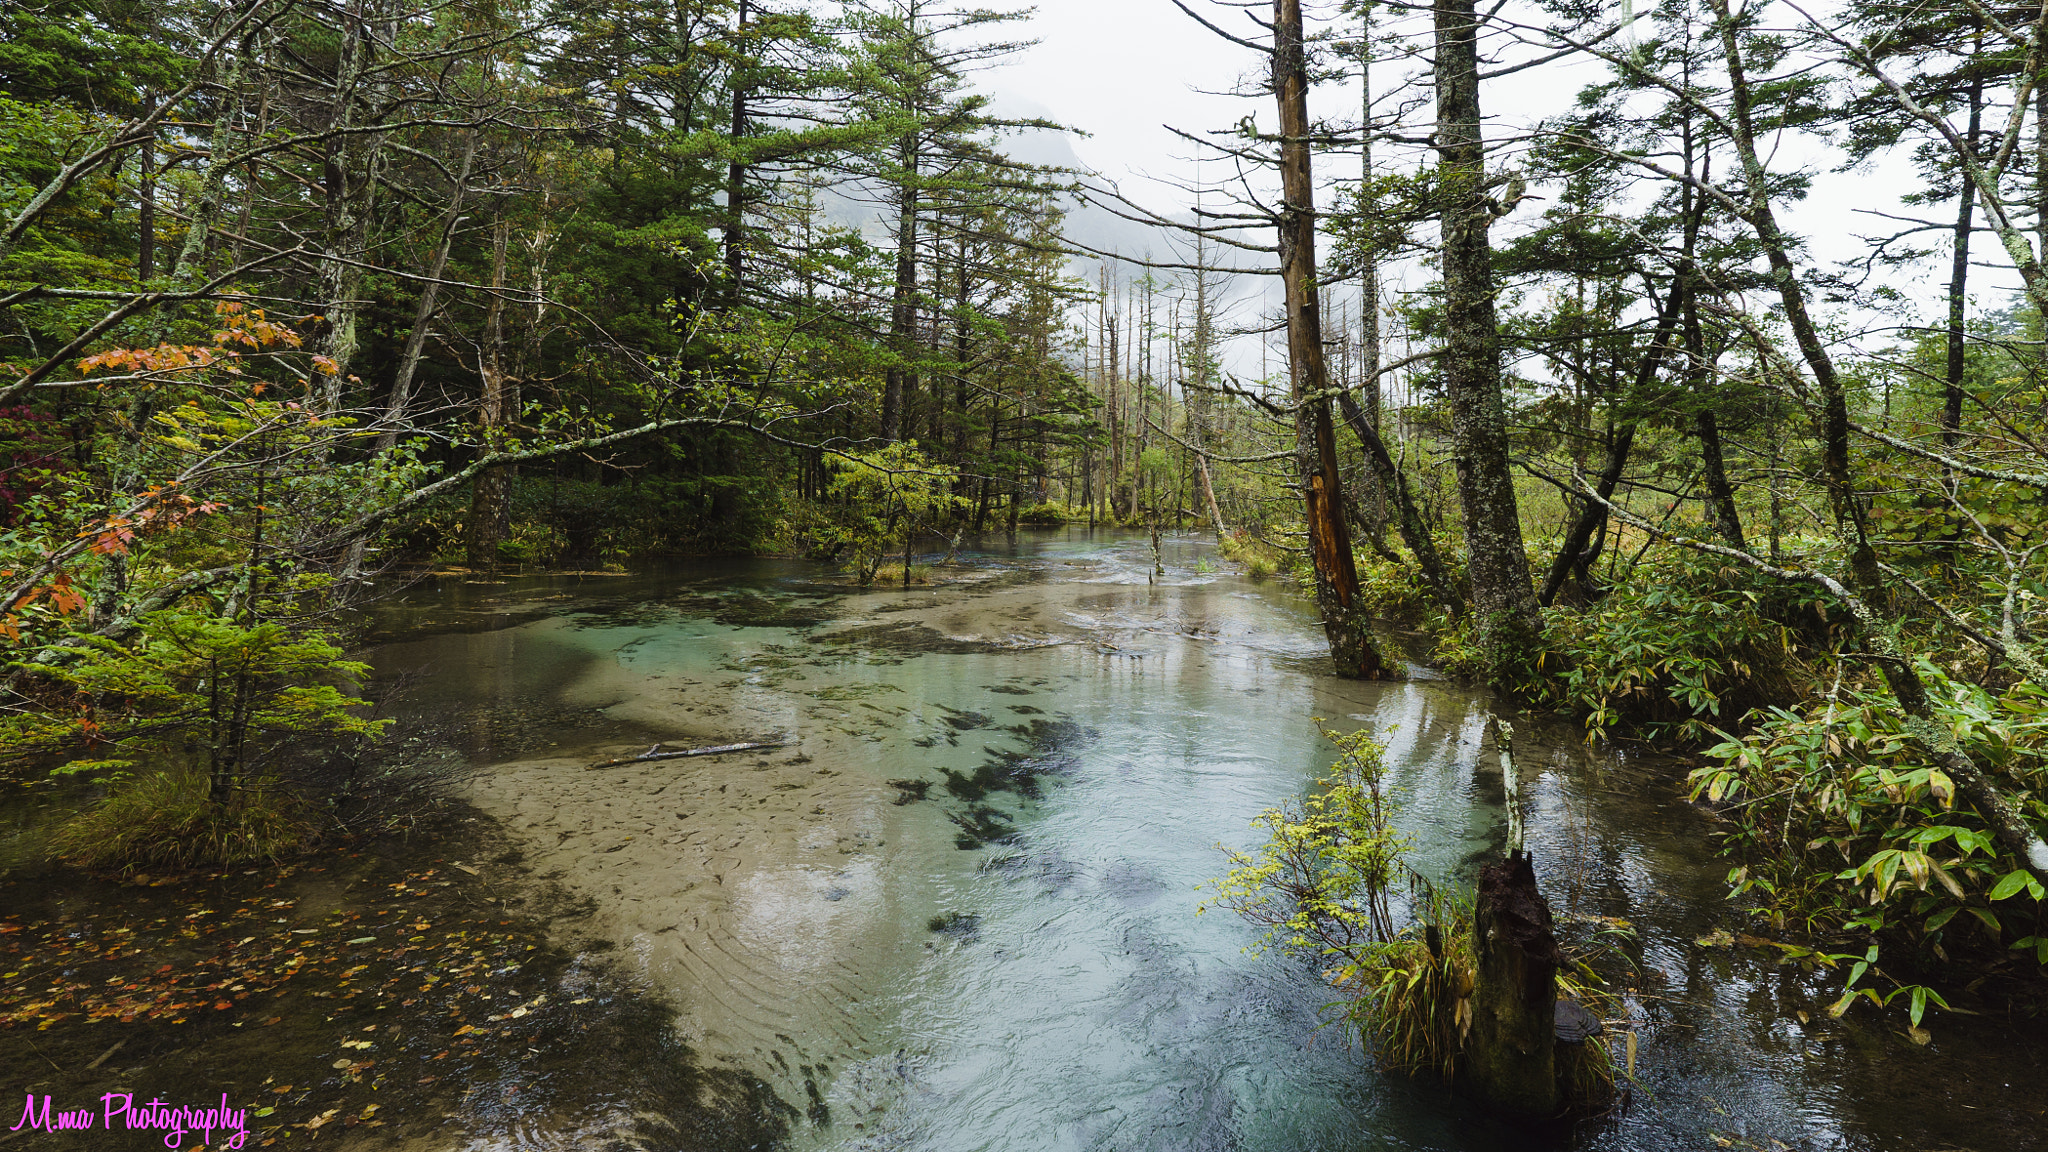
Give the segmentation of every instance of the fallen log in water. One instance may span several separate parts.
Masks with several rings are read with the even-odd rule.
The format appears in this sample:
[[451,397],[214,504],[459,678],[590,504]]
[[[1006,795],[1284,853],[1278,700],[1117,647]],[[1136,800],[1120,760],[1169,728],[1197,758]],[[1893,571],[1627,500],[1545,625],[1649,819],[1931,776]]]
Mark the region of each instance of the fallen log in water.
[[672,751],[660,751],[662,745],[657,744],[646,753],[632,757],[617,758],[585,766],[587,771],[624,765],[690,757],[759,750],[775,749],[789,746],[793,741],[745,742]]

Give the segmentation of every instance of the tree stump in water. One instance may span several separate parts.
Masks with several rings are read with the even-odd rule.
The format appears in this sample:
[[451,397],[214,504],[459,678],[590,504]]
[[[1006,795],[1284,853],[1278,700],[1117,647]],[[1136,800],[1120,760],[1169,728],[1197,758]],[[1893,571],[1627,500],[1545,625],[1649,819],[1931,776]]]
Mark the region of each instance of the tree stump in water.
[[1560,1111],[1556,1058],[1556,972],[1561,957],[1552,932],[1553,921],[1546,901],[1539,890],[1528,855],[1518,852],[1481,870],[1474,919],[1475,981],[1472,1024],[1464,1046],[1465,1084],[1472,1095],[1491,1108],[1524,1116],[1550,1118]]

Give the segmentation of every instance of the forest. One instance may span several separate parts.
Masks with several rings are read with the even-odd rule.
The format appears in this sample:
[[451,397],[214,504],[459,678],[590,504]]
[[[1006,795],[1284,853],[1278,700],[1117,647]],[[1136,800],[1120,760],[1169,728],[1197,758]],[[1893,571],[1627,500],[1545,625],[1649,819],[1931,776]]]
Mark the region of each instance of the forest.
[[[1222,564],[1300,601],[1339,679],[1396,682],[1423,666],[1491,692],[1501,708],[1562,719],[1590,746],[1674,755],[1744,921],[1828,981],[1828,1011],[1896,1020],[1918,1044],[1951,1000],[2038,1013],[2048,989],[2048,535],[2048,4],[1758,1],[1159,1],[1157,20],[1198,24],[1242,69],[1190,81],[1241,98],[1242,120],[1172,125],[1199,176],[1147,185],[1045,157],[1042,141],[1092,127],[1010,112],[983,79],[1032,51],[1032,13],[893,0],[25,0],[0,10],[0,637],[7,649],[0,741],[9,789],[87,788],[91,801],[50,837],[48,855],[98,877],[272,863],[405,828],[436,783],[404,766],[365,650],[382,606],[424,580],[489,589],[532,575],[625,572],[689,557],[798,557],[850,590],[936,588],[964,546],[1066,527],[1135,534],[1163,577],[1162,538],[1213,540]],[[1521,115],[1542,85],[1556,107]]]

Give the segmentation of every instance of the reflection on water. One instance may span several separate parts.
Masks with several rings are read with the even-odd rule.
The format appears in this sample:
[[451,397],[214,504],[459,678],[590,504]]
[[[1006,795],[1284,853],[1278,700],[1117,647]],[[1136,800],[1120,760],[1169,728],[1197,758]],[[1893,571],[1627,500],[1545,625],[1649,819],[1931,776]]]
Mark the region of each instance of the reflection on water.
[[[1483,733],[1485,695],[1436,680],[1371,685],[1331,679],[1306,603],[1235,577],[1198,540],[1169,540],[1166,578],[1154,585],[1143,541],[1071,531],[1028,538],[1012,552],[971,554],[954,584],[857,592],[802,564],[709,563],[612,579],[447,587],[392,608],[382,620],[381,671],[425,670],[409,702],[417,723],[482,764],[474,799],[524,841],[535,877],[568,886],[591,910],[574,931],[611,938],[678,1011],[678,1029],[700,1056],[764,1079],[801,1119],[790,1140],[802,1149],[1525,1148],[1528,1139],[1431,1088],[1377,1077],[1353,1037],[1317,1025],[1329,992],[1308,966],[1246,952],[1253,934],[1226,914],[1197,916],[1198,886],[1224,869],[1217,845],[1248,846],[1255,813],[1301,792],[1330,758],[1315,720],[1382,731],[1406,829],[1425,873],[1461,880],[1499,843],[1501,778]],[[1704,822],[1683,800],[1673,766],[1586,752],[1573,731],[1524,722],[1523,769],[1538,873],[1570,924],[1620,917],[1634,925],[1641,1081],[1625,1113],[1579,1134],[1589,1148],[2016,1148],[2038,1143],[2048,1094],[2040,1041],[1988,1020],[1940,1017],[1930,1049],[1907,1045],[1878,1019],[1826,1020],[1824,988],[1796,971],[1694,941],[1737,917],[1726,905]],[[714,743],[773,734],[798,742],[770,753],[585,769],[658,740]]]

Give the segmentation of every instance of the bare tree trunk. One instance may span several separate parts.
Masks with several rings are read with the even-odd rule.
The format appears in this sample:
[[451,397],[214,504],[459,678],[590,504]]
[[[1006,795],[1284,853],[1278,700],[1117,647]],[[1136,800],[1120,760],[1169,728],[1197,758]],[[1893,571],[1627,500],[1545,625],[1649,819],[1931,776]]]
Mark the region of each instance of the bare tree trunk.
[[[954,360],[953,449],[955,459],[965,461],[968,450],[968,418],[971,392],[967,373],[970,344],[968,248],[967,230],[963,228],[959,239],[955,291]],[[935,444],[944,442],[935,435]],[[940,430],[935,425],[935,434]]]
[[1712,404],[1704,402],[1710,389],[1714,368],[1707,358],[1703,333],[1698,314],[1694,283],[1689,269],[1683,289],[1685,314],[1684,318],[1689,390],[1699,405],[1694,417],[1695,433],[1700,445],[1707,510],[1718,535],[1733,547],[1746,547],[1745,537],[1732,485],[1728,479],[1716,413]]
[[[501,217],[496,223],[493,236],[491,292],[479,362],[482,391],[479,410],[480,453],[489,454],[502,450],[506,424],[511,422],[509,379],[504,359],[503,298],[510,224]],[[511,477],[508,468],[501,466],[484,470],[474,477],[468,527],[467,567],[487,579],[494,579],[498,570],[498,555],[507,524]]]
[[[257,35],[254,31],[244,31],[233,48],[224,48],[217,69],[218,109],[208,136],[210,153],[195,204],[188,218],[185,236],[170,271],[176,281],[197,276],[204,259],[207,243],[225,195],[227,173],[234,150],[231,140],[243,110],[243,74]],[[241,15],[230,9],[222,16],[235,19]],[[247,12],[264,1],[254,0],[242,11]]]
[[[1678,281],[1672,290],[1681,297],[1687,392],[1696,406],[1694,427],[1701,453],[1706,509],[1718,535],[1733,547],[1746,548],[1743,528],[1732,485],[1728,479],[1715,406],[1708,400],[1717,368],[1707,351],[1698,305],[1700,278],[1696,256],[1705,203],[1690,183],[1681,189],[1681,208],[1684,223],[1682,256]],[[1689,110],[1684,127],[1685,166],[1689,176],[1695,172],[1693,127]],[[1698,177],[1703,183],[1711,177],[1711,154],[1702,149],[1698,164]]]
[[[1216,497],[1205,453],[1199,450],[1205,448],[1210,432],[1210,374],[1213,356],[1213,318],[1211,313],[1207,270],[1196,272],[1195,313],[1188,367],[1192,369],[1192,390],[1184,389],[1189,438],[1198,450],[1195,456],[1200,489],[1219,541],[1228,536],[1228,529]],[[1199,270],[1206,264],[1206,245],[1204,235],[1196,234],[1196,263]]]
[[[1565,535],[1540,594],[1539,603],[1551,606],[1572,570],[1587,563],[1586,550],[1598,530],[1606,523],[1607,506],[1599,501],[1588,501]],[[1631,400],[1640,398],[1652,385],[1677,324],[1681,303],[1681,290],[1675,286],[1669,294],[1656,329],[1638,367]],[[1637,422],[1632,419],[1611,433],[1605,465],[1596,487],[1602,501],[1611,498],[1625,468],[1637,429]]]
[[156,235],[155,157],[156,142],[153,134],[138,150],[137,278],[145,282],[155,277]]
[[1495,675],[1502,675],[1536,655],[1541,641],[1542,619],[1531,584],[1511,467],[1503,398],[1489,231],[1494,206],[1486,194],[1484,144],[1481,132],[1477,46],[1478,23],[1473,0],[1435,0],[1438,179],[1441,201],[1446,343],[1443,364],[1451,417],[1478,647]]
[[1372,643],[1369,619],[1360,601],[1354,557],[1342,505],[1343,497],[1316,285],[1315,215],[1306,94],[1308,86],[1300,0],[1274,0],[1273,85],[1279,109],[1282,203],[1279,222],[1279,253],[1284,287],[1295,428],[1296,473],[1302,489],[1315,578],[1316,600],[1338,675],[1349,678],[1378,679],[1391,672]]
[[394,379],[376,445],[379,452],[392,449],[404,424],[416,373],[438,304],[440,285],[460,222],[477,148],[477,133],[472,129],[467,135],[455,183],[451,189],[438,242],[429,260],[427,273]]
[[[1951,273],[1948,288],[1944,401],[1941,418],[1943,447],[1953,448],[1960,439],[1966,365],[1966,293],[1969,270],[1970,241],[1975,209],[1975,187],[1968,170],[1960,173],[1957,216],[1953,232]],[[1982,127],[1983,83],[1981,75],[1973,74],[1969,89],[1969,115],[1965,142],[1973,157],[1980,146]]]
[[1112,513],[1120,521],[1131,515],[1131,498],[1124,484],[1125,462],[1125,440],[1128,430],[1122,407],[1123,393],[1121,388],[1118,329],[1118,316],[1113,308],[1106,313],[1105,364],[1111,395],[1112,476],[1109,500]]
[[[2035,114],[2036,132],[2034,165],[2037,251],[2048,252],[2048,84],[2037,84],[2035,94]],[[2043,338],[2048,340],[2048,306],[2036,301],[2036,309],[2041,318]]]
[[346,131],[327,140],[322,182],[325,232],[317,267],[318,294],[324,308],[312,350],[324,358],[319,396],[320,411],[331,413],[340,410],[343,391],[360,344],[358,333],[361,288],[382,150],[380,134],[357,131],[363,120],[366,80],[372,71],[375,38],[367,9],[372,0],[355,0],[341,16],[342,45],[334,82],[331,124]]
[[[1360,279],[1360,321],[1358,387],[1364,398],[1362,417],[1376,435],[1381,427],[1381,395],[1379,377],[1383,354],[1379,312],[1380,280],[1377,251],[1364,254]],[[1373,59],[1371,6],[1361,8],[1359,58],[1361,77],[1361,208],[1369,208],[1374,177],[1371,68]],[[1368,517],[1374,541],[1383,541],[1389,493],[1377,468],[1369,469],[1370,507]]]
[[916,249],[918,228],[919,194],[916,184],[919,159],[914,139],[903,144],[899,161],[907,174],[905,184],[899,191],[895,277],[889,332],[892,351],[897,360],[887,369],[881,417],[881,438],[892,443],[901,439],[905,398],[915,387],[914,375],[908,365],[915,345],[917,273]]
[[1464,602],[1442,561],[1405,476],[1386,448],[1384,442],[1353,397],[1347,393],[1340,395],[1340,403],[1346,419],[1363,446],[1367,460],[1378,479],[1382,490],[1392,496],[1396,511],[1396,522],[1403,539],[1414,556],[1427,585],[1450,619],[1457,622],[1464,614]]
[[1474,983],[1471,1026],[1462,1053],[1466,1082],[1471,1093],[1491,1106],[1525,1116],[1549,1119],[1559,1106],[1555,1065],[1556,972],[1561,958],[1553,934],[1551,912],[1538,887],[1529,856],[1514,851],[1507,860],[1489,863],[1481,871],[1474,917]]
[[1205,455],[1197,454],[1196,461],[1198,468],[1199,485],[1217,536],[1220,541],[1228,535],[1228,529],[1215,496],[1210,474]]
[[[732,151],[728,171],[726,217],[723,230],[723,256],[728,304],[736,307],[743,298],[743,249],[744,207],[748,167],[742,158],[748,124],[747,115],[746,53],[744,43],[736,43],[729,142]],[[735,25],[735,41],[743,41],[750,13],[749,0],[738,0]]]

